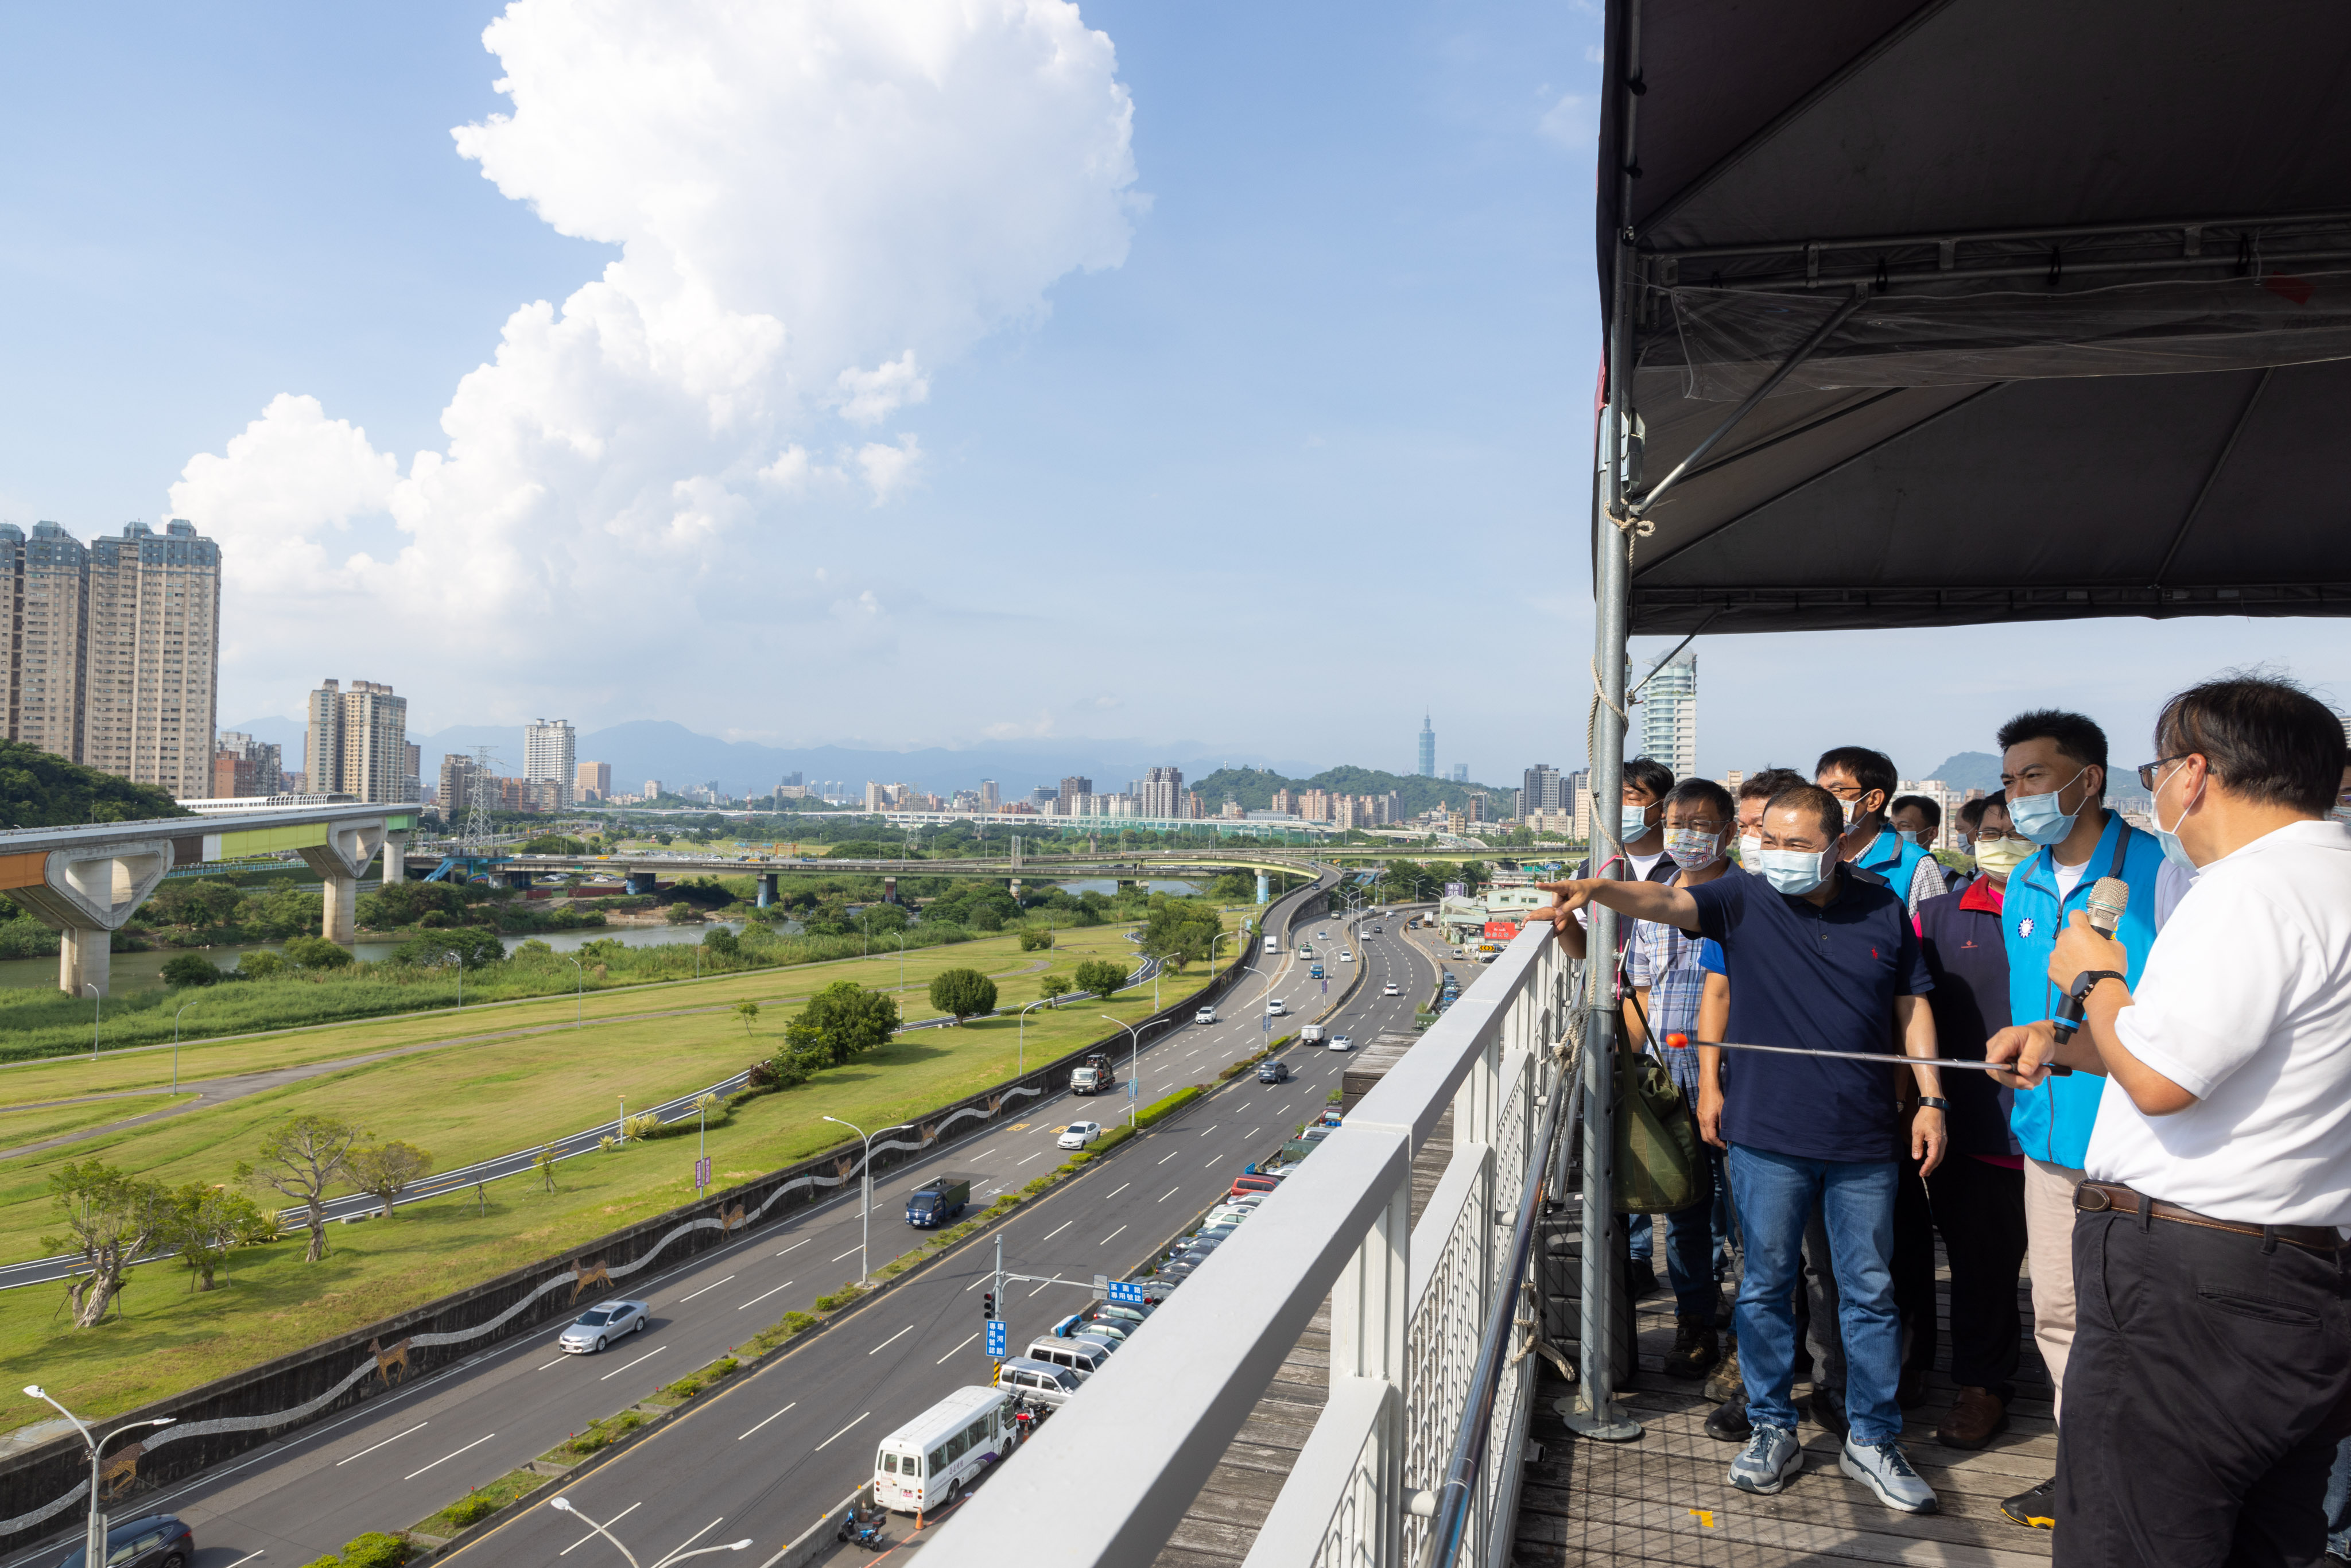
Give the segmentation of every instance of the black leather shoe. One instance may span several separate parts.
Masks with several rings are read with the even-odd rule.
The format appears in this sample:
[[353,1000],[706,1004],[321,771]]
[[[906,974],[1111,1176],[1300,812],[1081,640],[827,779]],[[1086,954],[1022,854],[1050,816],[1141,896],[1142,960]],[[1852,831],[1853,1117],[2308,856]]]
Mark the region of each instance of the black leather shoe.
[[2001,1505],[2001,1514],[2013,1522],[2032,1529],[2054,1530],[2054,1477],[2026,1491],[2009,1498]]
[[1897,1387],[1897,1405],[1903,1410],[1917,1408],[1927,1401],[1929,1392],[1928,1373],[1923,1369],[1905,1370],[1899,1378]]
[[1742,1393],[1724,1401],[1710,1413],[1704,1423],[1704,1430],[1708,1437],[1723,1442],[1744,1443],[1753,1431],[1747,1413],[1745,1396]]
[[1717,1331],[1689,1316],[1679,1316],[1677,1321],[1677,1335],[1675,1344],[1663,1359],[1663,1370],[1670,1376],[1686,1379],[1703,1378],[1719,1359]]
[[1842,1439],[1848,1436],[1849,1428],[1841,1390],[1815,1386],[1809,1396],[1808,1407],[1813,1420],[1825,1430]]
[[1656,1293],[1660,1287],[1653,1266],[1637,1260],[1628,1261],[1626,1276],[1628,1300],[1637,1301]]

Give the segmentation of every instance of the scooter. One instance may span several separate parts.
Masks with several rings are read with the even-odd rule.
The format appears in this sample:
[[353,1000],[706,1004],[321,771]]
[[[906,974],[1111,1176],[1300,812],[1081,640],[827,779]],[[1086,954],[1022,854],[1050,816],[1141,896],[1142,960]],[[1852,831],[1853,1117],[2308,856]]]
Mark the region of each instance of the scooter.
[[854,1505],[841,1521],[837,1531],[840,1542],[876,1552],[888,1544],[883,1535],[888,1514],[885,1510],[875,1504]]

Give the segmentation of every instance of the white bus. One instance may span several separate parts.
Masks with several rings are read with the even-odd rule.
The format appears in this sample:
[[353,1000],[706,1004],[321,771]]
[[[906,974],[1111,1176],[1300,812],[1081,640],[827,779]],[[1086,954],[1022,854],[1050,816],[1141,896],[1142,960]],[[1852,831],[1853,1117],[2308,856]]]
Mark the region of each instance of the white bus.
[[875,1503],[893,1511],[914,1513],[937,1510],[955,1500],[985,1465],[1008,1453],[1014,1441],[1010,1389],[968,1385],[958,1390],[880,1441],[873,1480]]

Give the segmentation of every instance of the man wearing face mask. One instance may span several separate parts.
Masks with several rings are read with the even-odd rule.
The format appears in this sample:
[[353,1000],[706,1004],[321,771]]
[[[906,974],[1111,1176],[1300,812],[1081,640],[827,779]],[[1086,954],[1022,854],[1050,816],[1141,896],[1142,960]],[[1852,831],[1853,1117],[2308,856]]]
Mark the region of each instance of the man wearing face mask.
[[[1956,836],[1959,852],[1972,857],[1985,809],[1985,800],[1979,798],[1963,802],[1958,813]],[[1945,871],[1947,891],[1960,891],[1982,872],[1980,865],[1957,873]]]
[[2156,723],[2155,760],[2139,769],[2162,853],[2199,868],[2195,884],[2144,958],[2100,935],[2076,914],[2055,941],[2045,969],[2082,1006],[2083,1025],[2061,1043],[2047,1022],[2024,1020],[1993,1037],[1986,1059],[2014,1064],[2017,1087],[2037,1088],[2053,1060],[2100,1090],[2072,1240],[2083,1305],[2058,1441],[2057,1564],[2177,1563],[2313,1565],[2325,1550],[2327,1469],[2351,1424],[2351,831],[2327,816],[2351,759],[2336,719],[2307,694],[2283,681],[2244,676],[2209,683],[2171,698]]
[[[1937,1498],[1899,1448],[1899,1333],[1888,1266],[1896,1165],[1889,1156],[1898,1120],[1892,1070],[1886,1066],[1798,1055],[1747,1053],[1739,1060],[1719,1125],[1747,1256],[1736,1315],[1751,1435],[1729,1470],[1733,1487],[1765,1495],[1782,1490],[1803,1468],[1792,1396],[1794,1326],[1792,1298],[1804,1230],[1815,1201],[1823,1207],[1840,1292],[1847,1378],[1843,1469],[1898,1511],[1933,1511]],[[1584,879],[1553,885],[1557,924],[1594,901],[1634,917],[1696,929],[1720,945],[1729,976],[1728,1040],[1842,1053],[1890,1054],[1898,1038],[1922,1096],[1910,1127],[1910,1147],[1930,1175],[1944,1150],[1943,1105],[1932,1016],[1923,998],[1930,985],[1904,903],[1874,874],[1841,862],[1843,815],[1835,795],[1802,784],[1778,793],[1764,810],[1756,874],[1728,874],[1689,888]]]
[[[1626,952],[1625,1019],[1631,1045],[1654,1049],[1694,1107],[1700,1096],[1696,1047],[1666,1043],[1676,1036],[1687,1040],[1695,1034],[1708,972],[1702,961],[1704,940],[1671,926],[1635,920]],[[1688,1207],[1667,1216],[1666,1246],[1669,1281],[1676,1299],[1677,1338],[1663,1364],[1669,1376],[1702,1378],[1720,1356],[1716,1324],[1723,1249],[1728,1238],[1728,1193],[1721,1181],[1719,1155],[1708,1146],[1698,1194]],[[1665,852],[1675,866],[1670,884],[1688,887],[1712,881],[1729,871],[1728,848],[1735,820],[1729,793],[1709,779],[1693,778],[1680,780],[1665,800]]]
[[1816,763],[1814,783],[1837,797],[1844,811],[1846,826],[1841,850],[1843,858],[1874,873],[1904,896],[1907,910],[1914,915],[1921,901],[1946,892],[1939,864],[1921,844],[1907,839],[1885,821],[1898,775],[1886,755],[1865,747],[1848,746],[1824,752]]
[[[2112,875],[2128,883],[2131,895],[2116,936],[2130,956],[2126,976],[2135,985],[2160,924],[2159,875],[2164,858],[2159,843],[2105,809],[2107,740],[2099,726],[2080,714],[2045,709],[2018,716],[1999,730],[2004,790],[2013,828],[2039,848],[2010,876],[2001,912],[2011,980],[2011,1022],[2018,1027],[2053,1018],[2064,994],[2047,977],[2052,946],[2074,913],[2085,911],[2096,882]],[[2064,1423],[2066,1371],[2077,1313],[2072,1263],[2073,1199],[2101,1103],[2100,1086],[2093,1077],[2080,1075],[2049,1082],[2013,1097],[2011,1124],[2025,1158],[2025,1200],[2035,1340],[2053,1385],[2057,1419]],[[2002,1502],[2002,1511],[2013,1521],[2036,1528],[2053,1527],[2054,1477]]]

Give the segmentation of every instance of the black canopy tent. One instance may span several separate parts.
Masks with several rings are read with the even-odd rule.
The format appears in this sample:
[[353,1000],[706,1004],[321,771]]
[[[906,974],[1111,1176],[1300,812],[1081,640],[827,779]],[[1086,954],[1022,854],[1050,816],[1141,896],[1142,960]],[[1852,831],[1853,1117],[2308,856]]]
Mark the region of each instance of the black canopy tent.
[[[1613,803],[1621,787],[1628,634],[1936,626],[2104,615],[2351,615],[2351,6],[2300,0],[1607,0],[1597,184],[1604,370],[1592,529],[1598,634],[1591,744],[1594,799]],[[1639,1435],[1611,1406],[1618,1241],[1611,1233],[1611,1051],[1584,1052],[1583,1410],[1569,1422],[1591,1437]],[[1585,1039],[1606,1040],[1616,1025],[1613,975],[1590,965],[1583,1005]],[[1592,950],[1614,951],[1615,916],[1594,908]],[[1594,812],[1594,865],[1607,866],[1614,821]]]

